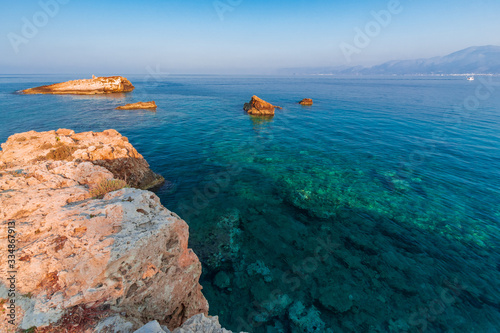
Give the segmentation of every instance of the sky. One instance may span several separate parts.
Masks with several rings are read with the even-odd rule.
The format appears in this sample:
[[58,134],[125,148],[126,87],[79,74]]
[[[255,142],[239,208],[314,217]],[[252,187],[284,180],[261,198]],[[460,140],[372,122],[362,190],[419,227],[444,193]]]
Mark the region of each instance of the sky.
[[362,65],[369,66],[392,60],[412,59],[444,55],[471,46],[500,45],[500,0],[362,0],[358,1],[316,0],[289,0],[285,1],[259,0],[152,0],[137,1],[121,0],[26,0],[20,1],[0,0],[0,74],[147,74],[152,71],[167,74],[271,74],[281,68],[325,67]]

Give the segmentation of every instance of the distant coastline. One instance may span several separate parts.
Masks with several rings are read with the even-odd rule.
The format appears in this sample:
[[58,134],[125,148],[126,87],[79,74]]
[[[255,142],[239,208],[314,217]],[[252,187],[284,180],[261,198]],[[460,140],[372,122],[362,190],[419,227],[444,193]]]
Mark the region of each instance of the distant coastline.
[[446,77],[450,76],[457,77],[463,76],[465,77],[473,75],[476,76],[483,76],[500,77],[500,73],[493,73],[487,74],[479,73],[481,74],[472,73],[468,73],[446,74],[350,74],[352,75],[346,74],[340,74],[320,73],[315,74],[293,74],[291,75],[314,76],[326,76],[347,77],[351,77],[355,76],[364,77],[370,77],[368,76],[375,77],[406,77],[419,76],[424,77],[429,76],[442,77]]
[[311,74],[332,75],[410,75],[414,76],[421,75],[446,76],[477,75],[500,75],[500,46],[490,45],[486,46],[470,47],[441,57],[439,56],[430,58],[409,60],[395,60],[376,65],[370,67],[360,66],[338,66],[334,67],[296,68],[284,68],[279,71],[280,74],[311,75]]

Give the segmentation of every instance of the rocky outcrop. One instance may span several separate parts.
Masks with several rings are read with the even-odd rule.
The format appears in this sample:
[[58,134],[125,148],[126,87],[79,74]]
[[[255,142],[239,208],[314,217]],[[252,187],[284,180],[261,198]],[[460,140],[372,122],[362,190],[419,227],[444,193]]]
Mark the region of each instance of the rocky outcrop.
[[38,132],[33,131],[12,135],[2,146],[3,151],[0,156],[0,167],[13,165],[24,166],[40,161],[88,161],[105,168],[111,172],[115,178],[124,180],[130,186],[142,189],[149,189],[164,183],[164,178],[154,173],[147,162],[128,141],[128,139],[116,131],[111,129],[99,133],[93,132],[76,133],[67,129],[59,129],[58,131]]
[[[156,320],[150,322],[132,333],[232,333],[232,332],[221,327],[217,316],[213,317],[208,317],[203,314],[199,314],[192,317],[184,323],[181,327],[177,328],[172,331],[167,327],[162,325]],[[116,316],[106,318],[96,326],[95,332],[108,333],[114,332],[126,333],[133,332],[129,329],[133,324],[117,314]]]
[[[188,247],[188,226],[181,218],[161,205],[159,198],[152,192],[131,188],[108,188],[115,191],[96,193],[95,189],[103,189],[102,184],[118,182],[115,178],[123,175],[122,167],[130,168],[128,181],[140,182],[148,165],[127,140],[114,130],[97,133],[89,132],[76,134],[69,129],[39,133],[33,131],[11,136],[0,151],[0,218],[2,230],[8,230],[9,225],[15,232],[15,261],[9,269],[6,265],[9,253],[0,250],[0,302],[5,312],[9,303],[8,293],[11,283],[7,271],[15,270],[16,311],[15,326],[7,323],[8,317],[3,316],[0,326],[2,332],[12,328],[27,329],[36,326],[38,332],[112,332],[106,326],[121,326],[123,333],[132,332],[152,320],[156,320],[170,329],[178,328],[188,319],[198,314],[207,314],[208,306],[198,281],[201,271],[201,265],[197,257]],[[9,242],[7,231],[0,234],[1,247],[6,249]],[[122,159],[117,165],[112,161]],[[136,161],[127,165],[129,159]],[[108,161],[101,164],[96,161]]]
[[305,106],[307,106],[313,105],[313,100],[308,98],[304,98],[303,100],[298,103]]
[[70,94],[87,95],[100,94],[131,92],[135,88],[130,81],[124,77],[120,76],[104,77],[95,77],[94,75],[92,79],[75,80],[32,88],[20,91],[25,94]]
[[254,95],[251,99],[249,103],[245,103],[244,106],[244,110],[253,115],[274,115],[274,112],[275,108],[281,109],[281,107],[275,106],[269,103]]
[[149,101],[151,102],[139,102],[135,103],[127,104],[123,106],[116,107],[117,110],[125,110],[144,109],[156,109],[157,107],[156,103],[153,101]]

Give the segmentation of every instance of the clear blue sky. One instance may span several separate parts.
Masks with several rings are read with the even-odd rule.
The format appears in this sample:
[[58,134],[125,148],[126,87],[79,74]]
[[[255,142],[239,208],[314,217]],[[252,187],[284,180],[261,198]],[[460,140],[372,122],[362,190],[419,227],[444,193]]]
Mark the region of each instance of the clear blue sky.
[[[370,65],[393,59],[409,59],[447,54],[470,46],[489,45],[500,45],[500,0],[400,0],[402,12],[392,15],[391,23],[370,38],[370,44],[351,56],[351,63],[347,61],[340,48],[341,43],[353,44],[356,27],[363,29],[367,23],[374,20],[370,13],[386,9],[390,0],[341,1],[333,0],[290,0],[286,1],[258,0],[157,0],[153,1],[105,0],[60,0],[22,1],[0,0],[0,73],[45,73],[146,74],[148,66],[169,73],[266,73],[282,67],[315,67],[345,65]],[[39,3],[58,2],[58,13],[51,13]],[[26,29],[26,23],[38,23],[37,31]]]

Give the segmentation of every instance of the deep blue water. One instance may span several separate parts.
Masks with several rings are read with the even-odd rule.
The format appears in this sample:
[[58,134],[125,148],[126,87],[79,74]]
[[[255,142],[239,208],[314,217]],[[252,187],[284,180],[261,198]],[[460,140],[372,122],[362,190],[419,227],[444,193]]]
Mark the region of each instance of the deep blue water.
[[[190,225],[190,244],[203,263],[202,285],[213,315],[217,315],[227,329],[265,332],[500,332],[500,78],[486,78],[470,82],[461,77],[392,77],[388,78],[180,76],[145,77],[127,76],[137,88],[130,94],[110,96],[62,96],[13,94],[20,89],[79,78],[68,76],[22,76],[0,75],[0,143],[16,132],[69,128],[78,131],[100,131],[111,128],[121,131],[148,161],[153,170],[169,180],[157,193],[166,207],[178,213]],[[273,118],[255,118],[245,114],[241,107],[254,94],[282,108]],[[158,112],[113,110],[116,105],[155,99]],[[303,107],[295,103],[305,97],[315,99],[313,107]]]

